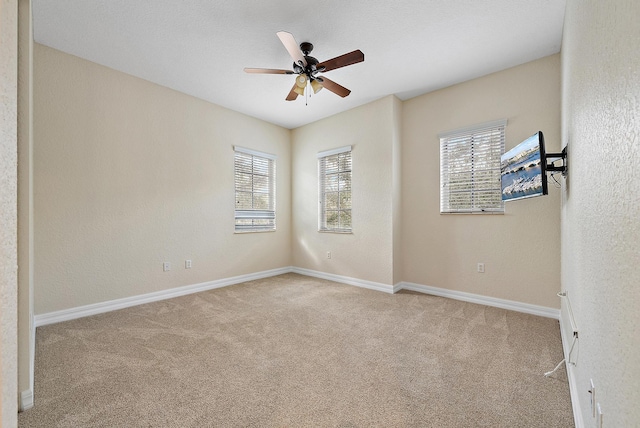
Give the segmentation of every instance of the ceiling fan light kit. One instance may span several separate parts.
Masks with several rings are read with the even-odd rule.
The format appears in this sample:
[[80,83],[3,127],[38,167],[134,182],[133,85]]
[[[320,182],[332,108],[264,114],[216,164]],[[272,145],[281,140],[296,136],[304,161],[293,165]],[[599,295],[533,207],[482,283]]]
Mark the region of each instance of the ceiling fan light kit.
[[292,101],[296,99],[298,95],[305,95],[304,89],[309,85],[315,94],[319,92],[323,87],[336,94],[342,97],[346,97],[350,94],[350,90],[330,80],[323,76],[318,76],[318,73],[322,73],[364,61],[364,55],[359,49],[342,55],[338,57],[320,63],[316,58],[309,56],[313,48],[313,44],[307,42],[303,42],[298,45],[292,34],[281,30],[277,35],[290,55],[293,60],[293,71],[289,70],[256,68],[245,68],[244,71],[248,73],[261,74],[297,74],[296,80],[291,90],[286,98],[287,101]]
[[310,83],[311,86],[314,92],[314,94],[317,94],[323,87],[320,82],[319,82],[316,80],[312,80]]

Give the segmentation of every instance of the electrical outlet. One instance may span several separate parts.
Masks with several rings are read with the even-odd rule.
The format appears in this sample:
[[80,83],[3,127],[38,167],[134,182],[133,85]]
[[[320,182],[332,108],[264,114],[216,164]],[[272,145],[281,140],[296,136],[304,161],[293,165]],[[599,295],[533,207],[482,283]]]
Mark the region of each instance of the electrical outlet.
[[328,251],[327,254],[327,259],[331,259],[331,252]]
[[192,267],[192,261],[190,260],[185,260],[185,269],[191,269]]
[[163,271],[166,272],[171,270],[171,266],[170,262],[164,262],[163,265]]
[[478,263],[477,266],[477,272],[480,273],[484,273],[485,271],[485,264],[483,263]]
[[603,415],[600,403],[597,403],[596,406],[596,428],[602,428],[603,424]]

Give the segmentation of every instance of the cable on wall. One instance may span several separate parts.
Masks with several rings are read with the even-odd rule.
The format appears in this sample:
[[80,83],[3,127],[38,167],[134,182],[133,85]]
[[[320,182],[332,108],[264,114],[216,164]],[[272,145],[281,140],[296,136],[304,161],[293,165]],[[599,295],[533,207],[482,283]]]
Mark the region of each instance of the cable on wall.
[[562,364],[566,362],[571,365],[576,366],[576,362],[572,360],[572,356],[574,348],[578,338],[578,332],[568,296],[566,292],[560,292],[556,294],[565,302],[573,335],[573,339],[568,355],[551,371],[544,373],[544,377],[548,377],[555,373],[562,365]]

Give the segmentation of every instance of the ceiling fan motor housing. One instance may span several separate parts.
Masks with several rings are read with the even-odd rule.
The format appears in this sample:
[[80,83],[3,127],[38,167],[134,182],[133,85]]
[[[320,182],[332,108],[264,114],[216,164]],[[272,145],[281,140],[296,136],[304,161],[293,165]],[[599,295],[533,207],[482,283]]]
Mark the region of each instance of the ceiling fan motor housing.
[[306,74],[310,77],[317,69],[316,65],[320,62],[316,58],[309,56],[305,55],[304,58],[307,64],[306,67],[303,67],[299,64],[293,63],[293,67],[294,71],[298,74]]
[[303,42],[299,45],[307,65],[304,67],[300,64],[294,62],[293,65],[294,72],[298,74],[304,74],[311,78],[315,73],[317,68],[316,67],[319,62],[316,58],[309,56],[309,54],[313,49],[313,44],[309,42]]

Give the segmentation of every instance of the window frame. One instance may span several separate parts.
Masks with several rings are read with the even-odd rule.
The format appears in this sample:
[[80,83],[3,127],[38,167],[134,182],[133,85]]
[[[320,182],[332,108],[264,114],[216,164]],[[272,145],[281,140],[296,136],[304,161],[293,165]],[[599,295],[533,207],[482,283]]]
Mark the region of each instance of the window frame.
[[[507,119],[502,119],[438,134],[440,141],[440,214],[505,214],[504,201],[502,201],[500,179],[500,156],[504,153]],[[460,195],[469,195],[469,203],[461,207],[452,207],[451,195],[456,193]],[[452,183],[464,186],[466,184],[470,185],[470,190],[449,191]],[[451,177],[455,175],[463,176],[470,173],[470,179],[456,182]],[[489,168],[477,169],[474,164],[481,163],[485,164],[490,163]],[[471,165],[463,165],[462,158],[468,157]],[[496,175],[496,183],[492,185],[492,178],[486,178],[492,175]],[[492,201],[490,205],[482,205],[483,199]],[[495,191],[495,196],[489,193]]]
[[[275,155],[234,145],[234,233],[272,232],[276,231],[276,166],[277,156]],[[239,192],[244,193],[250,193],[252,208],[237,209],[240,202]],[[251,173],[239,171],[239,157],[246,157],[251,156]],[[267,194],[267,209],[257,209],[253,208],[256,198],[256,194]],[[251,179],[251,190],[239,190],[240,185],[239,178],[240,174],[250,175]],[[266,177],[266,182],[267,192],[256,190],[257,177]],[[266,163],[266,174],[256,171],[257,167],[256,162]],[[238,224],[239,220],[251,220],[253,224],[247,225]],[[254,224],[255,221],[259,222],[267,220],[267,224]]]
[[[352,182],[353,161],[352,154],[352,146],[349,145],[317,153],[318,165],[318,195],[319,201],[318,208],[319,212],[318,219],[318,231],[325,233],[337,233],[348,234],[353,233],[352,198],[353,191]],[[338,227],[329,227],[327,224],[327,212],[329,211],[327,201],[327,175],[327,161],[334,157],[338,158],[338,169],[330,174],[338,175],[349,173],[349,185],[348,192],[349,208],[341,208],[341,193],[347,193],[340,188],[340,180],[338,177],[338,189],[330,193],[337,193],[337,200],[338,208],[330,211],[336,211],[338,215]],[[348,213],[350,221],[348,227],[340,227],[340,223],[341,213]],[[339,157],[348,153],[349,158],[348,162],[349,170],[341,169],[341,164]]]

